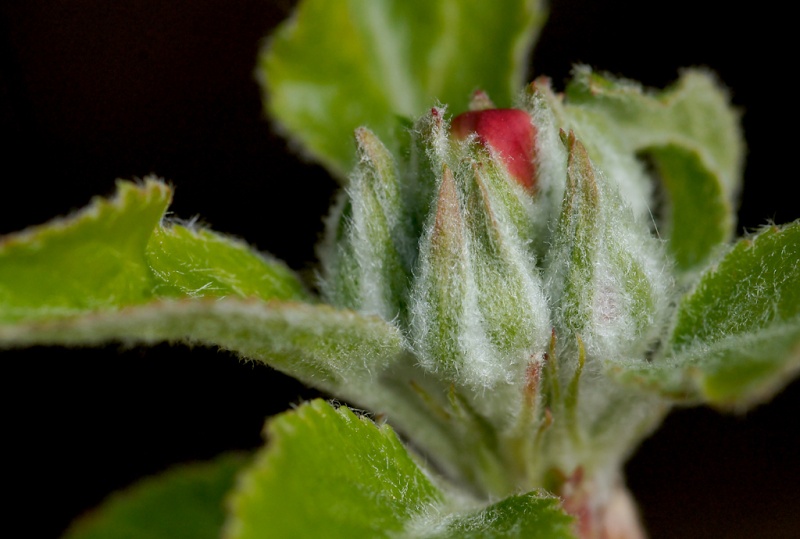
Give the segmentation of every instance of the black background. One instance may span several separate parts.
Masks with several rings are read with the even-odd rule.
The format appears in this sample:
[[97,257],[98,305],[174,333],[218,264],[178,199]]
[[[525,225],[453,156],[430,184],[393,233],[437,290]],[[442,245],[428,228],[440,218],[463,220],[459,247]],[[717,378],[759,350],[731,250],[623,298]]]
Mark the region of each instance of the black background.
[[[335,185],[321,168],[302,162],[271,129],[261,111],[259,91],[252,74],[259,41],[290,11],[293,2],[260,0],[20,1],[0,2],[0,129],[7,140],[0,145],[0,232],[10,232],[84,205],[93,194],[112,194],[114,179],[159,174],[177,186],[173,210],[180,217],[198,216],[218,230],[238,235],[304,273],[313,269],[314,247]],[[74,518],[115,489],[180,462],[212,457],[225,450],[257,447],[264,418],[317,393],[263,366],[243,363],[222,352],[162,345],[147,350],[38,348],[2,353],[4,444],[8,522],[31,510],[39,517],[25,520],[26,537],[54,537]],[[796,52],[796,30],[787,11],[734,9],[732,3],[680,0],[669,3],[625,1],[553,0],[550,21],[534,54],[530,75],[547,74],[561,87],[573,63],[581,62],[661,88],[675,79],[682,66],[707,66],[730,88],[734,103],[743,110],[749,152],[740,215],[741,229],[798,218],[794,132],[797,119],[793,84],[788,79]],[[640,449],[628,466],[629,484],[636,495],[652,538],[800,538],[800,424],[800,384],[794,383],[774,401],[743,416],[725,416],[706,409],[678,410]]]

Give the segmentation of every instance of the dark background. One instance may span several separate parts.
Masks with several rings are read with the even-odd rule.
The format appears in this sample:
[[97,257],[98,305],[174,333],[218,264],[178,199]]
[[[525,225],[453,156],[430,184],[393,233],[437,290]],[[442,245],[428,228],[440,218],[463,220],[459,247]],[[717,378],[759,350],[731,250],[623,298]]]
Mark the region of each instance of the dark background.
[[[313,267],[315,243],[335,185],[321,168],[303,163],[270,128],[261,111],[259,91],[252,74],[259,40],[290,11],[293,2],[259,0],[13,1],[0,2],[0,129],[7,140],[0,145],[0,233],[13,231],[84,205],[93,194],[112,194],[114,179],[159,174],[177,186],[173,211],[180,217],[199,215],[217,230],[235,234],[306,273]],[[51,537],[110,492],[176,463],[208,458],[229,449],[258,447],[263,419],[317,393],[263,366],[242,363],[224,352],[161,345],[147,350],[38,348],[3,353],[4,445],[9,472],[4,489],[15,502],[6,508],[7,522],[16,521],[19,513],[33,511],[38,517],[25,520],[27,537]],[[674,80],[682,66],[708,66],[730,88],[734,103],[743,110],[749,153],[740,216],[741,228],[753,228],[771,219],[780,224],[800,217],[794,183],[796,97],[786,74],[797,38],[788,12],[736,10],[731,3],[680,0],[661,4],[635,1],[553,0],[550,21],[534,54],[531,74],[549,74],[559,88],[576,61],[660,87]],[[703,408],[673,412],[661,430],[645,442],[628,466],[629,482],[653,538],[800,538],[800,424],[800,384],[794,383],[774,401],[743,416],[724,416]]]

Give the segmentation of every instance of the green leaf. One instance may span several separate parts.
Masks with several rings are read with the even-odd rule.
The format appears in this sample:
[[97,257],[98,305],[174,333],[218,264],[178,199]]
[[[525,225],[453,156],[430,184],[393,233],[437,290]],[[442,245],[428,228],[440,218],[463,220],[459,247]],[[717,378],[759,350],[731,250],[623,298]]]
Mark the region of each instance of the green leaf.
[[174,298],[212,296],[216,297],[231,296],[289,300],[308,300],[309,296],[298,279],[285,265],[253,251],[243,243],[207,230],[159,224],[172,195],[171,188],[156,179],[148,179],[141,184],[119,181],[116,196],[111,199],[95,198],[88,207],[75,214],[0,239],[0,323],[44,320],[143,304],[163,296]]
[[668,246],[679,269],[684,271],[701,267],[716,248],[729,240],[734,222],[732,205],[728,202],[718,177],[703,165],[702,158],[697,151],[675,145],[667,145],[648,149],[665,191],[669,194],[669,215],[660,231],[669,239]]
[[211,462],[180,466],[156,477],[146,479],[123,491],[113,494],[102,505],[73,523],[62,539],[217,539],[225,521],[224,499],[229,490],[233,489],[236,475],[248,461],[242,455],[230,454],[218,458]]
[[368,393],[374,377],[402,352],[402,337],[394,327],[379,319],[295,300],[309,298],[298,279],[284,265],[249,250],[244,244],[213,232],[178,226],[163,227],[158,224],[171,195],[167,185],[150,179],[142,185],[122,182],[116,197],[110,201],[96,199],[91,206],[71,218],[62,219],[0,240],[0,348],[40,344],[95,345],[114,340],[136,343],[171,341],[217,346],[266,363],[313,386],[349,396],[361,389]]
[[146,255],[147,262],[157,280],[153,290],[156,295],[164,297],[220,297],[229,296],[287,300],[309,300],[309,296],[298,279],[283,263],[254,252],[246,244],[206,229],[176,225],[156,227],[147,246]]
[[313,305],[291,302],[211,298],[184,301],[157,300],[147,304],[114,311],[101,311],[68,318],[0,325],[0,347],[44,345],[97,345],[110,341],[151,344],[166,341],[215,346],[232,351],[247,359],[259,360],[312,386],[354,399],[370,393],[373,379],[402,353],[402,338],[399,331],[379,318],[362,316],[350,311],[340,311],[326,305]]
[[562,512],[558,498],[533,492],[521,495],[511,496],[484,509],[461,513],[444,519],[437,527],[443,531],[427,531],[419,535],[421,539],[566,539],[573,538],[571,518]]
[[59,219],[0,239],[0,322],[39,319],[71,315],[89,310],[106,309],[146,302],[153,297],[153,278],[146,261],[145,250],[149,237],[158,224],[171,198],[171,190],[163,183],[148,178],[142,185],[118,181],[116,196],[110,200],[95,198],[89,206],[71,217]]
[[234,520],[227,525],[231,539],[302,537],[324,536],[328,539],[362,537],[386,537],[402,531],[408,522],[419,514],[434,510],[443,500],[442,495],[430,480],[417,466],[388,426],[377,427],[368,419],[357,416],[347,408],[335,409],[322,400],[317,400],[269,421],[267,432],[270,447],[258,456],[254,465],[243,477],[232,499]]
[[380,538],[512,538],[535,537],[558,539],[571,537],[571,519],[559,509],[558,499],[534,493],[512,497],[485,508],[464,507],[464,500],[444,492],[417,464],[388,425],[379,426],[343,407],[336,409],[324,401],[316,400],[270,421],[267,428],[269,444],[242,478],[232,498],[232,516],[226,527],[226,539],[309,538],[323,536],[328,539],[361,537]]
[[738,114],[729,104],[729,97],[707,72],[688,69],[672,87],[658,93],[644,91],[638,83],[610,78],[581,67],[566,90],[566,105],[560,109],[563,119],[585,144],[591,157],[611,178],[620,183],[629,203],[645,218],[652,206],[649,181],[644,173],[641,156],[651,160],[667,196],[661,232],[669,241],[669,246],[682,272],[696,269],[707,263],[715,248],[730,239],[734,231],[736,203],[741,181],[744,146]]
[[268,112],[314,158],[320,161],[337,176],[344,177],[354,164],[353,130],[360,126],[367,126],[394,150],[393,139],[397,115],[415,119],[438,101],[449,105],[454,112],[466,110],[472,92],[479,88],[485,90],[499,107],[509,106],[524,82],[528,53],[545,18],[541,0],[503,0],[499,2],[476,0],[447,0],[436,2],[420,0],[302,0],[291,18],[277,29],[261,53],[257,73],[263,85]]
[[740,240],[720,261],[704,273],[696,287],[680,303],[673,332],[667,345],[664,359],[649,366],[634,369],[633,378],[641,380],[672,397],[693,402],[708,402],[716,406],[742,408],[766,400],[791,380],[793,373],[800,369],[800,220],[786,226],[765,228],[753,237]]

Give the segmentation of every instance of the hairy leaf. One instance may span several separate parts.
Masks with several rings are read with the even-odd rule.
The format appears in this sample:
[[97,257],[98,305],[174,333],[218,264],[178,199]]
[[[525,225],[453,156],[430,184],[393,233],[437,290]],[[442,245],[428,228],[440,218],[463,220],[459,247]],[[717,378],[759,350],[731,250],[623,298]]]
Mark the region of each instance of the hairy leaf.
[[207,230],[159,224],[171,197],[171,190],[166,184],[151,178],[140,184],[119,181],[117,195],[111,199],[95,198],[89,206],[77,213],[0,239],[0,323],[45,320],[102,310],[112,310],[133,305],[140,305],[159,297],[256,297],[261,299],[306,300],[310,297],[298,279],[285,265],[255,252],[243,243]]
[[535,538],[566,539],[571,537],[571,519],[561,511],[557,499],[534,493],[512,497],[485,508],[473,507],[443,491],[418,465],[388,426],[379,426],[343,407],[337,409],[323,401],[317,400],[271,420],[267,426],[268,447],[258,456],[254,465],[243,476],[232,498],[233,514],[226,526],[226,539],[309,538],[323,536],[330,539],[360,537],[383,538]]
[[145,302],[153,297],[153,277],[147,265],[145,250],[151,234],[158,224],[171,198],[171,190],[163,183],[148,179],[143,185],[119,181],[117,195],[109,200],[96,197],[88,207],[70,217],[55,220],[48,224],[31,228],[19,233],[0,238],[0,322],[41,319],[64,316],[97,309],[111,309]]
[[665,236],[680,270],[687,271],[702,267],[713,253],[714,248],[730,239],[733,232],[737,197],[740,188],[744,145],[737,112],[729,105],[728,95],[707,72],[687,69],[672,87],[658,93],[646,91],[637,83],[609,78],[581,66],[566,92],[566,103],[560,110],[562,119],[585,143],[591,157],[608,176],[620,184],[630,204],[642,218],[649,218],[654,205],[650,180],[645,173],[641,158],[650,159],[667,197],[660,232]]
[[422,539],[568,539],[573,537],[570,518],[560,510],[560,503],[557,498],[533,492],[509,497],[485,508],[456,514],[443,518],[442,522],[432,526],[418,536]]
[[675,326],[667,346],[665,359],[645,367],[638,367],[633,370],[633,377],[645,381],[666,394],[681,400],[708,402],[717,406],[741,408],[767,399],[791,380],[791,376],[800,366],[800,220],[786,226],[765,228],[753,237],[740,240],[720,261],[703,274],[695,289],[685,297],[679,306]]
[[231,299],[220,300],[155,301],[148,304],[115,311],[103,311],[57,320],[0,325],[0,347],[36,345],[97,345],[110,341],[121,341],[135,344],[167,341],[216,346],[236,353],[247,359],[259,360],[312,386],[350,396],[352,391],[366,391],[370,380],[402,352],[402,340],[398,330],[376,317],[365,317],[350,311],[342,311],[323,305]]
[[138,343],[172,341],[217,346],[265,363],[324,390],[341,390],[344,383],[352,392],[369,384],[372,377],[402,352],[402,338],[396,329],[380,319],[297,301],[309,297],[294,274],[285,266],[250,250],[242,243],[206,230],[196,230],[176,225],[164,227],[158,224],[171,195],[167,185],[150,179],[142,185],[120,182],[118,195],[110,201],[99,199],[81,213],[0,240],[0,347],[42,344],[97,345],[111,340]]
[[155,295],[170,297],[203,297],[212,296],[257,297],[261,299],[308,300],[309,296],[298,279],[283,263],[254,252],[248,245],[206,229],[176,225],[157,227],[147,245],[146,255],[147,263],[157,279],[154,289]]

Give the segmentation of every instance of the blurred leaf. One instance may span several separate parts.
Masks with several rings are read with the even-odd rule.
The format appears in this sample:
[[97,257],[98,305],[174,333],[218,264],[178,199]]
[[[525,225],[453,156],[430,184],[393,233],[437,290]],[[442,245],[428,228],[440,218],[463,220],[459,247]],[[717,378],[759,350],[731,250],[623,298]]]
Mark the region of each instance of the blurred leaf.
[[113,494],[100,506],[73,523],[62,539],[218,539],[225,520],[224,498],[233,487],[236,474],[248,463],[243,455],[229,454],[210,462],[181,466],[154,477],[145,479],[125,490]]
[[171,190],[163,183],[150,179],[141,185],[118,181],[118,192],[112,200],[96,197],[88,207],[77,213],[0,239],[0,322],[42,319],[64,316],[97,309],[111,309],[145,302],[153,297],[153,278],[146,261],[145,249],[151,234],[158,224],[171,198]]
[[669,240],[668,245],[679,270],[686,270],[702,267],[714,250],[730,239],[733,225],[733,206],[728,202],[718,177],[705,167],[699,152],[680,146],[667,145],[647,150],[656,167],[661,181],[670,198],[670,215],[661,231]]
[[466,110],[472,91],[484,89],[498,106],[509,107],[524,82],[529,51],[544,20],[543,2],[539,0],[504,0],[493,2],[478,0],[446,0],[435,2],[420,0],[302,0],[291,18],[274,33],[261,53],[257,73],[263,85],[268,113],[307,153],[327,167],[335,175],[343,179],[354,164],[353,130],[361,126],[368,127],[393,150],[397,149],[392,142],[398,116],[416,118],[438,102],[447,104],[453,113]]

